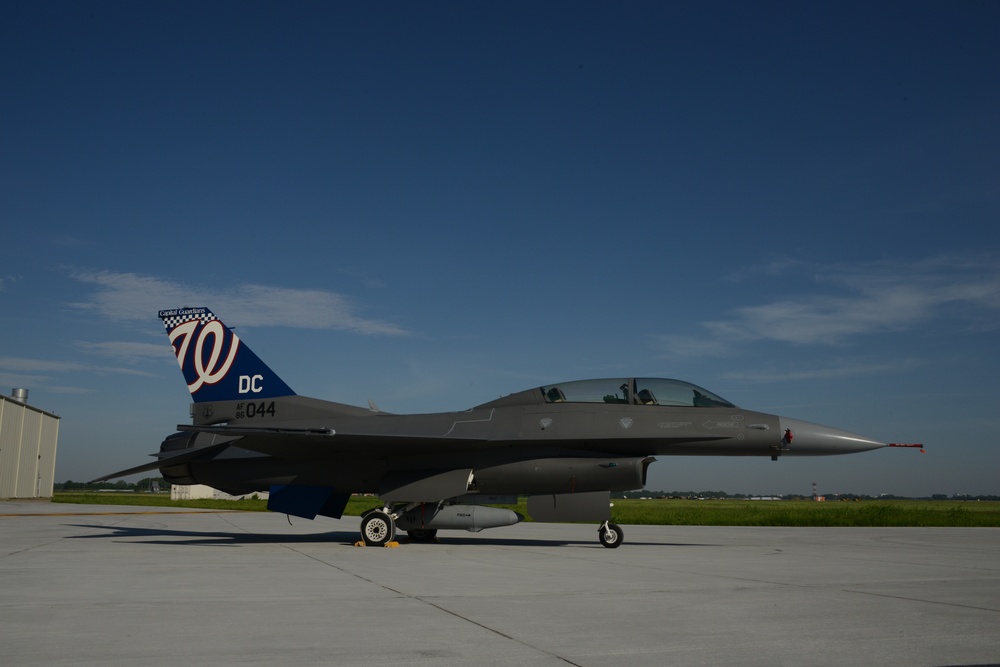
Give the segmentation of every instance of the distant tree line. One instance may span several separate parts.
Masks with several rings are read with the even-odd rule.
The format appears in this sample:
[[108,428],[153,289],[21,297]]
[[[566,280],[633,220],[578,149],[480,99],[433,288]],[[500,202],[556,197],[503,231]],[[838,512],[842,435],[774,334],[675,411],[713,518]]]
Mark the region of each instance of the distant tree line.
[[151,477],[132,483],[121,480],[114,482],[100,482],[96,483],[68,481],[54,484],[54,491],[95,491],[150,492],[154,490],[161,492],[170,492],[171,485],[161,477]]
[[[812,495],[794,494],[732,494],[722,491],[663,491],[639,490],[611,494],[613,498],[628,499],[650,498],[661,499],[705,499],[710,500],[721,499],[746,500],[754,498],[776,498],[784,500],[812,500]],[[884,494],[877,496],[872,496],[865,494],[822,494],[829,501],[880,500],[949,500],[972,501],[1000,501],[1000,495],[996,495],[940,494],[913,497]]]

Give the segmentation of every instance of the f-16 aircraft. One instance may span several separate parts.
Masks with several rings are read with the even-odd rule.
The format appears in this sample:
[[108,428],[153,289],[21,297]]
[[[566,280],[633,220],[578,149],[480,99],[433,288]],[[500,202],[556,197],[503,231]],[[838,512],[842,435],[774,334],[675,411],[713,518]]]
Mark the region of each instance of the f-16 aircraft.
[[318,515],[341,518],[351,494],[377,494],[383,506],[363,516],[360,534],[365,545],[386,545],[401,528],[414,541],[434,539],[438,529],[479,530],[518,523],[524,516],[492,505],[515,503],[517,496],[528,496],[527,511],[538,522],[597,522],[599,542],[610,549],[623,544],[623,529],[610,522],[610,493],[642,488],[654,456],[691,455],[780,457],[849,454],[888,446],[871,438],[790,418],[742,409],[701,387],[680,380],[636,377],[570,381],[531,388],[460,412],[402,415],[380,412],[373,403],[363,408],[298,395],[206,307],[158,311],[193,399],[192,422],[164,439],[154,462],[103,476],[100,481],[158,469],[170,484],[204,484],[234,495],[268,491],[269,510],[311,519]]

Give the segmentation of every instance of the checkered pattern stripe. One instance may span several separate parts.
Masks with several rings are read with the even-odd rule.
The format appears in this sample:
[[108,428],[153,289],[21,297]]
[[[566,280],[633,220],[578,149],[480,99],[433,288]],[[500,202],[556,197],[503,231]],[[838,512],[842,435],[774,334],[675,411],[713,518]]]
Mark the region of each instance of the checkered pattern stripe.
[[195,319],[199,319],[201,324],[218,319],[211,311],[206,308],[188,308],[186,309],[179,309],[172,311],[160,311],[160,317],[162,318],[165,328],[168,332],[181,323]]

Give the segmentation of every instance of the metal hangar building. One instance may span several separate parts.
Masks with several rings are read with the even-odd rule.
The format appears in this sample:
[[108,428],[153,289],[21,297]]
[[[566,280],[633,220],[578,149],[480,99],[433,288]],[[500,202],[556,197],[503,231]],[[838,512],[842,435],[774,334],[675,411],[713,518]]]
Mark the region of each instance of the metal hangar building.
[[27,389],[14,389],[10,397],[0,396],[0,498],[49,498],[53,496],[55,461],[60,417],[44,411],[27,404]]

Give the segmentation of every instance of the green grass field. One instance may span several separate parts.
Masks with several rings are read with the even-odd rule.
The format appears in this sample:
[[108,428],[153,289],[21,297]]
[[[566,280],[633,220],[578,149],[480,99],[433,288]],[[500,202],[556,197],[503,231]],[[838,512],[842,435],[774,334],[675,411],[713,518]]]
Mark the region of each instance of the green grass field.
[[727,500],[709,501],[667,500],[616,501],[611,514],[622,524],[712,525],[719,526],[837,526],[846,527],[881,526],[1000,527],[1000,503],[989,502],[935,501],[907,500],[839,502],[789,501],[745,501]]
[[[841,502],[712,500],[627,500],[615,499],[612,508],[612,521],[624,525],[792,526],[832,526],[851,527],[870,526],[1000,527],[1000,502],[981,502],[906,500]],[[92,493],[57,493],[52,501],[62,503],[176,507],[247,511],[266,511],[266,501],[249,499],[236,501],[216,500],[171,501],[169,496],[139,493]],[[374,497],[352,497],[345,514],[355,516],[381,503]],[[525,498],[517,506],[505,506],[527,516]]]

